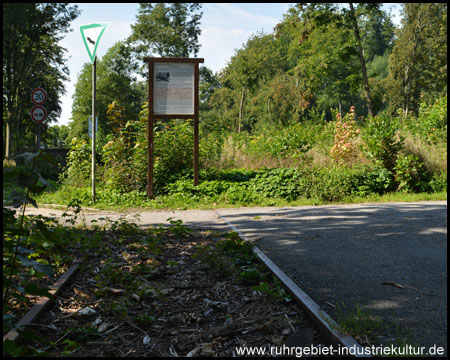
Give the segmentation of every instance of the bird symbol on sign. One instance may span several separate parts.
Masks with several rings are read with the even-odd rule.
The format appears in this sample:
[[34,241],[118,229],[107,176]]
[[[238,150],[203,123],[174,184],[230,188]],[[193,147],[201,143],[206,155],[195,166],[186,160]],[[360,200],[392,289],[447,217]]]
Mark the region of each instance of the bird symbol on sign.
[[94,45],[95,45],[95,41],[94,41],[89,37],[87,37],[87,40]]

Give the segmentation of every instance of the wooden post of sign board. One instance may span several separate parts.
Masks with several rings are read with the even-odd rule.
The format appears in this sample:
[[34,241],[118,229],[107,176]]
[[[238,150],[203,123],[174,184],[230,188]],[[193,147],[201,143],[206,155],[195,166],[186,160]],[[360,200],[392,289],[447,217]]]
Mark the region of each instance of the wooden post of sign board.
[[154,69],[153,64],[149,62],[149,75],[148,98],[148,124],[147,128],[148,148],[148,163],[147,186],[147,197],[153,198],[153,126],[154,128],[153,115],[154,110],[153,101],[153,91]]
[[[148,109],[148,125],[147,129],[148,145],[148,155],[147,196],[152,199],[154,194],[153,179],[153,159],[154,155],[153,138],[154,119],[194,119],[194,159],[193,163],[194,173],[194,186],[198,186],[199,176],[199,117],[199,63],[203,63],[205,59],[199,58],[164,58],[144,57],[144,62],[149,62]],[[171,63],[175,64],[194,63],[193,100],[193,113],[178,114],[172,112],[155,114],[154,93],[154,74],[155,63]]]
[[194,171],[194,186],[198,186],[199,176],[199,133],[198,135],[199,129],[199,97],[199,65],[197,61],[194,65],[194,165],[193,163]]

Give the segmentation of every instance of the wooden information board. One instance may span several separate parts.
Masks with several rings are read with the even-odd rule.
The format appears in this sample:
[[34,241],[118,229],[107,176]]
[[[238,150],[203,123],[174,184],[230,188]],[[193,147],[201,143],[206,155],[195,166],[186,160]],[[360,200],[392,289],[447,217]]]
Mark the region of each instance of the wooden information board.
[[203,63],[205,59],[199,58],[166,58],[144,57],[144,62],[149,62],[148,109],[148,162],[147,197],[153,198],[153,128],[155,119],[194,119],[194,185],[198,186],[198,160],[199,154],[198,123],[199,101],[199,63]]

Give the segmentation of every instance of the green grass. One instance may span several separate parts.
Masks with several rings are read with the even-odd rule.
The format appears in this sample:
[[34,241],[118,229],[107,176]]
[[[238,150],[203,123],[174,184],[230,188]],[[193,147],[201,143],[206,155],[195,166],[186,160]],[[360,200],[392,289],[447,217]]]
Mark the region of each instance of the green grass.
[[[413,334],[412,328],[402,328],[389,322],[383,321],[374,315],[368,310],[363,308],[357,303],[354,308],[349,308],[343,302],[336,304],[336,321],[338,325],[336,330],[344,334],[351,336],[363,345],[381,345],[388,346],[392,345],[397,348],[402,348],[408,346],[418,348],[419,346]],[[385,344],[382,339],[387,339]]]
[[[103,210],[112,210],[121,211],[132,208],[149,209],[147,210],[176,209],[182,210],[193,209],[207,210],[219,208],[228,208],[244,206],[247,207],[258,206],[275,206],[279,207],[288,206],[312,206],[334,204],[382,203],[395,202],[410,202],[447,200],[447,192],[431,193],[387,193],[382,195],[376,194],[369,194],[366,196],[346,196],[340,201],[331,202],[318,199],[307,198],[301,198],[294,200],[288,200],[280,198],[266,198],[262,197],[258,198],[253,202],[243,202],[235,201],[231,202],[224,197],[210,197],[196,198],[177,194],[166,196],[158,196],[153,199],[147,199],[145,193],[125,194],[115,194],[114,197],[109,197],[111,193],[103,194],[101,189],[96,189],[97,200],[94,204],[91,200],[91,191],[89,188],[75,189],[64,187],[52,192],[45,192],[37,198],[38,205],[51,204],[67,205],[72,198],[79,198],[82,202],[83,207],[90,207]],[[8,186],[6,192],[4,186],[4,199],[6,194],[10,192]]]
[[342,203],[349,204],[354,204],[370,202],[378,203],[391,202],[408,202],[431,201],[440,201],[447,200],[447,192],[439,192],[437,193],[389,193],[381,195],[375,194],[371,194],[365,197],[356,196],[347,198],[346,197]]
[[382,322],[368,312],[360,308],[360,307],[357,303],[356,306],[355,311],[344,310],[344,304],[336,306],[336,312],[338,327],[338,329],[341,333],[349,335],[355,338],[372,337],[384,328],[383,327]]

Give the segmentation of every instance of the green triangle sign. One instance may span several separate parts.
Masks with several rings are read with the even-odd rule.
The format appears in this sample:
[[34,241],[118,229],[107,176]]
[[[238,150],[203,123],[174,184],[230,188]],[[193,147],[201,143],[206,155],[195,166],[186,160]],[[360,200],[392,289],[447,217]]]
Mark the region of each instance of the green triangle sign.
[[91,61],[91,63],[94,63],[96,53],[100,39],[103,34],[105,30],[109,25],[111,23],[97,23],[86,25],[80,26],[80,30],[82,38]]

